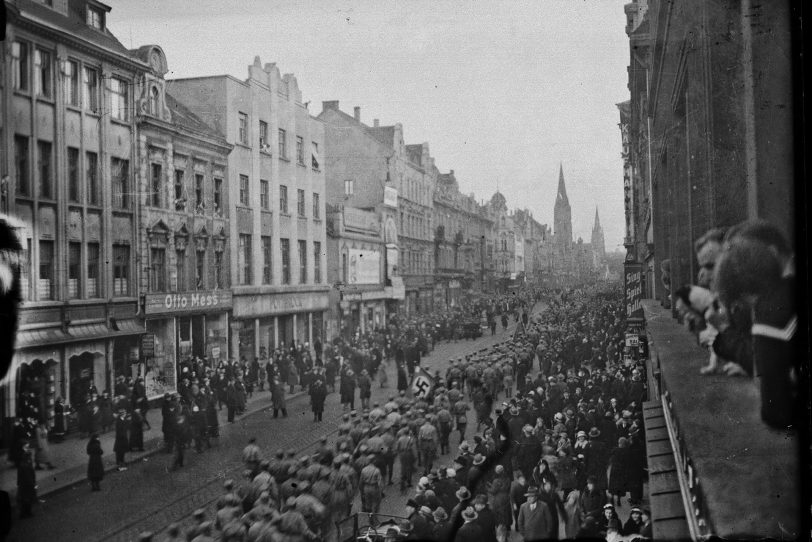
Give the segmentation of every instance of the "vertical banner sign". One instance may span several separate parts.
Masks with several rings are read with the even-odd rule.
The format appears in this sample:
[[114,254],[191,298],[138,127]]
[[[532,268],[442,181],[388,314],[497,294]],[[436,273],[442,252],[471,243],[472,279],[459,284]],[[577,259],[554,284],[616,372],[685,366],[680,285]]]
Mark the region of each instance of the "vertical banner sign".
[[641,302],[642,298],[642,264],[634,262],[626,262],[624,265],[624,276],[626,317],[627,321],[632,320],[643,320],[643,311]]
[[431,376],[424,368],[418,368],[415,372],[411,384],[411,388],[414,398],[426,398],[432,391],[434,384],[433,378]]

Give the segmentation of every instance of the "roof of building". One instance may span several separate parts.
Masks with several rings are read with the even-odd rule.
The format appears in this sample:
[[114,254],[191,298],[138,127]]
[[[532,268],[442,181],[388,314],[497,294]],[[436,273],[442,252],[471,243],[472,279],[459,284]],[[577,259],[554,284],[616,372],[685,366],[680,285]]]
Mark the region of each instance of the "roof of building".
[[406,144],[406,148],[408,159],[415,164],[419,166],[423,166],[422,162],[423,146],[422,144]]
[[[370,135],[382,143],[390,147],[394,147],[394,126],[370,127],[359,122],[359,125],[365,128]],[[340,112],[344,114],[346,113]]]
[[205,135],[213,138],[220,139],[225,141],[221,135],[198,117],[189,109],[178,101],[168,92],[166,94],[166,106],[171,110],[173,124]]
[[132,58],[132,54],[128,50],[108,29],[106,24],[104,30],[98,30],[87,25],[83,9],[87,2],[76,0],[70,0],[67,16],[52,8],[30,0],[17,0],[16,5],[22,16],[32,21],[39,22],[70,34],[82,40],[108,49],[116,53]]

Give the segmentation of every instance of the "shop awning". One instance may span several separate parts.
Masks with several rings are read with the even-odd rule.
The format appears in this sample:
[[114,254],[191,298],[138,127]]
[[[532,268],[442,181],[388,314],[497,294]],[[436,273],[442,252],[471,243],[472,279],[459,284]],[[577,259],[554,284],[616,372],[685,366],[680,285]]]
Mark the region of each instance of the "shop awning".
[[137,319],[113,319],[113,326],[119,335],[130,334],[141,334],[146,332],[145,326],[143,322]]
[[50,344],[63,342],[69,338],[61,329],[55,328],[45,328],[41,329],[25,330],[17,332],[16,348],[23,348],[41,346]]
[[105,337],[110,335],[111,332],[104,323],[92,323],[90,324],[84,324],[69,326],[68,331],[71,339],[96,339]]

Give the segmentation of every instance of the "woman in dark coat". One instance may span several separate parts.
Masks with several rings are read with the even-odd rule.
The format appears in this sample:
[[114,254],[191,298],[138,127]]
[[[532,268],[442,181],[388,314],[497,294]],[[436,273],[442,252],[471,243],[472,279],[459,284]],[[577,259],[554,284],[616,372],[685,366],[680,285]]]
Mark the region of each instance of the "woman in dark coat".
[[144,451],[144,446],[143,432],[144,420],[140,411],[134,408],[131,414],[129,442],[130,444],[130,451]]
[[119,471],[126,470],[125,461],[125,453],[130,450],[130,445],[128,435],[128,430],[130,425],[130,421],[125,410],[121,409],[118,414],[115,425],[115,434],[114,451],[116,455],[116,461]]
[[398,391],[404,391],[408,389],[408,379],[406,369],[403,363],[397,363],[397,387]]
[[98,434],[94,433],[91,436],[86,448],[87,455],[89,456],[88,463],[88,468],[87,475],[90,482],[92,491],[100,491],[100,482],[103,478],[104,474],[104,468],[102,460],[103,452],[99,439]]
[[22,452],[17,464],[17,498],[20,509],[20,518],[32,517],[32,506],[37,502],[36,481],[36,475],[33,463],[32,452],[27,442],[22,446]]
[[621,498],[625,496],[627,492],[630,461],[628,442],[626,438],[622,437],[618,439],[618,447],[613,450],[610,456],[609,463],[609,472],[608,489],[612,497],[613,504],[620,506]]
[[271,390],[274,418],[278,417],[279,411],[281,410],[283,417],[287,417],[286,402],[285,393],[286,395],[285,385],[277,378],[274,379],[271,385]]
[[322,421],[322,417],[327,393],[326,387],[320,378],[316,378],[310,388],[310,394],[312,410],[314,414],[314,422],[318,421]]

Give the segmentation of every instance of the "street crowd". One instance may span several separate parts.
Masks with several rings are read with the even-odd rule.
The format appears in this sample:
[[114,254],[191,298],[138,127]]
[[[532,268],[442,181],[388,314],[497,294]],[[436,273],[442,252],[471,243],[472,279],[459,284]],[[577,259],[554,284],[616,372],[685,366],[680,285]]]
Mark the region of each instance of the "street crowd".
[[[175,523],[167,529],[165,541],[268,541],[345,540],[336,525],[353,513],[352,504],[360,496],[360,511],[377,516],[386,493],[399,492],[407,500],[405,517],[382,522],[376,540],[407,540],[502,541],[515,529],[523,540],[558,539],[561,532],[569,539],[646,539],[651,537],[650,513],[642,506],[646,464],[641,405],[647,395],[644,363],[624,355],[624,326],[621,293],[593,286],[547,293],[548,307],[540,315],[529,315],[536,293],[515,306],[512,317],[522,322],[523,331],[511,339],[452,361],[444,374],[435,369],[430,393],[416,397],[410,389],[395,389],[385,403],[364,403],[366,382],[361,386],[359,410],[343,382],[339,386],[345,408],[334,445],[324,437],[315,452],[300,456],[293,450],[265,454],[252,439],[243,451],[243,481],[227,480],[215,511],[197,510],[186,533]],[[343,380],[356,370],[368,380],[380,363],[373,351],[380,345],[382,359],[397,359],[404,344],[414,349],[413,339],[392,346],[357,336],[352,341],[339,341],[325,350],[325,357],[339,361],[338,373]],[[616,509],[627,495],[632,508],[628,518],[619,519]],[[326,386],[318,372],[310,386]],[[404,325],[396,337],[408,337]],[[419,370],[419,348],[413,365]]]

